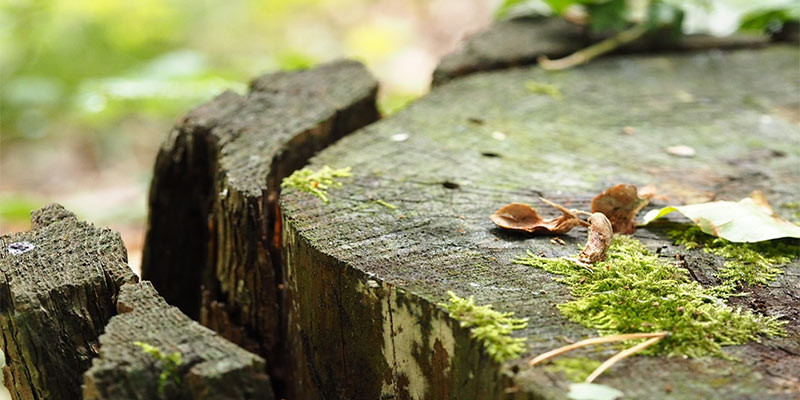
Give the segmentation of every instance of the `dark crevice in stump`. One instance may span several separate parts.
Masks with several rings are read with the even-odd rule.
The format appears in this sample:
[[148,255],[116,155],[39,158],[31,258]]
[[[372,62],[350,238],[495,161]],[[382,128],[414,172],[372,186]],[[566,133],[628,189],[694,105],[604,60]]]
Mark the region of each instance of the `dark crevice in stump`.
[[377,83],[359,62],[339,61],[305,71],[270,74],[254,80],[246,97],[227,93],[192,111],[180,121],[159,152],[150,193],[150,213],[142,269],[143,277],[150,280],[169,303],[235,342],[266,357],[274,383],[278,386],[287,378],[279,366],[285,353],[282,336],[285,329],[280,251],[280,220],[277,200],[281,180],[304,165],[310,156],[347,134],[380,118],[375,103]]

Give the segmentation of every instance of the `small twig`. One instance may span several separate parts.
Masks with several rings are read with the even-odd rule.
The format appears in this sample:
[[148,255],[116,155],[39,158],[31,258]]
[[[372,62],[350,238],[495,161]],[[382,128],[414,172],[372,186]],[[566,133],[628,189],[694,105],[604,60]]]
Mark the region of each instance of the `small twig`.
[[606,370],[618,362],[654,344],[662,339],[667,334],[663,331],[660,336],[651,338],[646,341],[619,352],[607,360],[597,368],[586,378],[585,382],[590,383]]
[[560,59],[552,60],[545,56],[540,56],[537,60],[542,69],[549,70],[561,70],[573,67],[587,62],[594,58],[612,51],[643,36],[649,30],[646,24],[637,24],[627,30],[619,32],[617,35],[580,50],[570,55]]
[[529,362],[529,366],[534,366],[557,356],[579,348],[591,345],[598,344],[620,341],[648,338],[662,338],[668,334],[665,332],[657,332],[655,333],[641,333],[623,334],[599,337],[587,339],[565,346],[556,349],[542,354],[536,357]]

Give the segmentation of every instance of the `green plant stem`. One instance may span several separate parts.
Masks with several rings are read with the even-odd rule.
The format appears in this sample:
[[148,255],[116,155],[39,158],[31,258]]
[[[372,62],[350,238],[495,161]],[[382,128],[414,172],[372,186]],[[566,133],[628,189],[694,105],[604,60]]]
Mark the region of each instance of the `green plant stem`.
[[599,56],[610,52],[641,37],[649,30],[646,24],[638,24],[624,31],[622,31],[612,37],[585,48],[577,51],[570,55],[560,59],[552,60],[545,56],[540,56],[537,60],[542,69],[549,70],[562,70],[583,64]]

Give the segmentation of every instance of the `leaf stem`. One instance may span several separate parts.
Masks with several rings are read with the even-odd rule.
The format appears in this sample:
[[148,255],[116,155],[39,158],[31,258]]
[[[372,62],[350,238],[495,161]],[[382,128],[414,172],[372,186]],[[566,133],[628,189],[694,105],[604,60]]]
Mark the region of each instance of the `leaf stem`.
[[552,60],[545,56],[540,56],[537,60],[542,69],[549,70],[562,70],[583,64],[601,55],[605,54],[614,50],[643,36],[648,30],[647,24],[639,23],[628,29],[620,32],[614,36],[583,49],[577,51],[570,55],[560,59]]

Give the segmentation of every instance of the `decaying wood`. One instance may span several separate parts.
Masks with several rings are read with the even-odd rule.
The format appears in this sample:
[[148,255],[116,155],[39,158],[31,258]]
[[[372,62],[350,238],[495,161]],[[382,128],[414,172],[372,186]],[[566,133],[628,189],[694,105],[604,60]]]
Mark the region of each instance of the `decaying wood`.
[[[200,325],[165,303],[148,282],[140,282],[128,266],[126,251],[119,234],[78,220],[74,214],[55,204],[33,212],[31,231],[0,236],[0,329],[6,361],[3,371],[5,384],[14,400],[85,399],[273,399],[263,359],[247,352]],[[182,353],[184,362],[179,370],[182,384],[160,394],[153,390],[158,383],[158,367],[152,358],[133,344],[141,341]]]
[[[276,202],[281,179],[303,165],[312,154],[352,131],[376,120],[378,115],[375,103],[377,83],[360,63],[349,61],[339,61],[304,71],[269,74],[253,81],[247,96],[226,92],[182,118],[166,140],[158,154],[150,194],[150,211],[142,269],[143,277],[149,279],[170,304],[234,341],[273,360],[286,353],[279,350],[282,298],[278,246],[274,239],[280,228]],[[272,370],[271,376],[280,380],[281,371]]]
[[[186,316],[175,307],[168,305],[148,281],[122,286],[117,303],[117,315],[112,317],[100,339],[99,357],[94,359],[91,368],[84,374],[83,399],[88,400],[157,399],[227,399],[231,400],[258,399],[270,400],[274,398],[269,380],[265,372],[265,360],[242,349]],[[142,342],[157,347],[165,354],[176,352],[181,354],[182,362],[175,375],[181,384],[166,384],[159,390],[160,376],[163,366],[157,359],[143,351],[135,342]]]
[[[602,38],[590,38],[585,32],[584,27],[568,22],[560,18],[526,17],[496,23],[486,30],[469,37],[459,49],[443,58],[433,74],[433,85],[437,86],[458,77],[476,72],[502,69],[517,66],[535,64],[540,57],[559,58],[573,53]],[[682,51],[721,48],[729,49],[748,48],[767,45],[771,37],[764,35],[736,35],[725,37],[717,37],[705,35],[680,36],[676,40],[672,34],[658,34],[650,35],[619,48],[618,52],[632,52],[674,50]],[[785,40],[782,36],[792,36],[784,34],[776,40]]]
[[57,205],[51,205],[33,213],[31,231],[0,236],[0,332],[7,364],[3,369],[5,384],[14,400],[51,400],[80,398],[82,372],[88,369],[92,358],[97,355],[98,337],[115,311],[115,301],[119,288],[123,283],[136,281],[136,277],[126,264],[127,254],[118,233],[80,221],[71,213]]
[[[527,366],[526,358],[563,345],[563,338],[580,339],[598,334],[563,317],[555,306],[571,299],[565,286],[542,270],[512,263],[528,251],[550,257],[573,257],[586,238],[586,230],[579,227],[562,236],[567,246],[552,244],[548,238],[508,234],[486,218],[500,205],[515,202],[533,204],[540,195],[570,208],[587,210],[593,197],[615,183],[651,184],[672,203],[741,198],[757,188],[783,214],[800,195],[800,128],[797,124],[797,67],[800,55],[795,46],[777,45],[759,49],[604,57],[579,68],[553,74],[531,67],[468,76],[438,87],[409,108],[342,139],[313,158],[310,167],[351,166],[353,176],[328,194],[329,204],[301,191],[283,191],[281,198],[288,304],[287,333],[295,398],[500,399],[564,398],[569,384],[560,373]],[[800,394],[800,288],[796,284],[800,261],[795,258],[769,287],[753,288],[750,296],[730,300],[735,305],[784,319],[788,335],[725,349],[741,361],[638,356],[625,359],[596,382],[622,389],[631,398],[792,398]],[[450,290],[528,320],[528,327],[517,334],[527,338],[528,353],[518,360],[496,365],[462,327],[437,306]],[[687,251],[671,242],[663,225],[638,229],[634,234],[650,250],[672,261],[678,255],[693,277],[705,285],[719,283],[713,274],[725,260],[699,250]],[[524,84],[528,80],[557,85],[563,94],[562,101],[529,93]],[[695,158],[674,157],[662,151],[666,145],[688,145],[698,150]],[[576,356],[606,359],[615,353],[609,350],[578,350]],[[408,139],[398,143],[390,138],[405,131]],[[374,203],[377,198],[397,207],[393,210]],[[635,134],[623,135],[623,127],[634,127]]]

